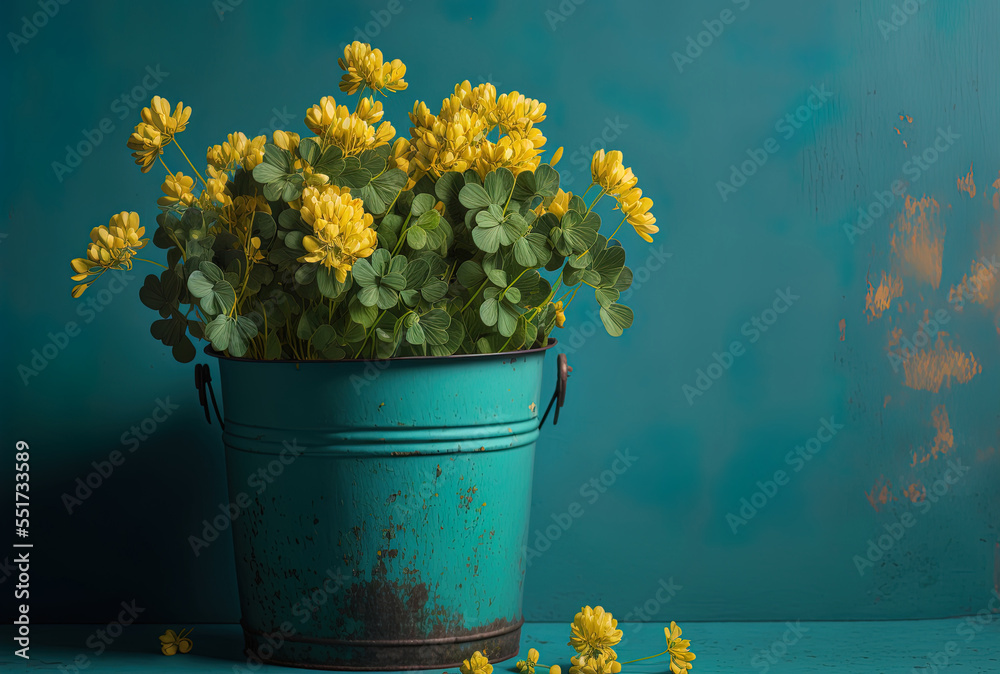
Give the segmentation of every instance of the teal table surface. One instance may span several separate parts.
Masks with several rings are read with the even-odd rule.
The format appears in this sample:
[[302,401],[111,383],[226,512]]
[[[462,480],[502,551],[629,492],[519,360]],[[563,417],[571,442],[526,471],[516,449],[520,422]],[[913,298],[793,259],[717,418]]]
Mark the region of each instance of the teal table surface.
[[[806,674],[823,672],[897,674],[955,674],[1000,672],[1000,622],[993,614],[979,617],[936,620],[861,622],[757,622],[689,623],[681,625],[696,654],[693,673],[775,673]],[[117,672],[266,673],[306,671],[248,663],[242,653],[242,635],[237,625],[135,625],[129,627],[99,654],[102,641],[96,625],[35,625],[31,629],[30,662],[13,655],[11,626],[4,627],[4,647],[0,657],[0,672],[49,672],[88,673]],[[538,648],[545,664],[558,664],[568,673],[571,650],[567,645],[570,627],[565,623],[529,623],[524,626],[521,643],[522,658],[529,648]],[[629,623],[621,625],[626,637],[618,648],[620,660],[642,657],[665,649],[662,623]],[[159,653],[158,636],[168,628],[193,627],[194,650],[189,654],[166,657]],[[626,666],[623,671],[638,674],[655,674],[669,671],[667,661],[662,658]],[[514,659],[495,664],[495,674],[514,671]]]

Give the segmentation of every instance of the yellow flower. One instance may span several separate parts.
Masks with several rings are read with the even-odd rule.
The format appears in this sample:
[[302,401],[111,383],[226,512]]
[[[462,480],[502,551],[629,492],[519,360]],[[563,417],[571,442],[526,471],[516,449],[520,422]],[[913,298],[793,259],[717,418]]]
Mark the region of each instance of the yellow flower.
[[636,187],[625,192],[619,198],[619,207],[626,216],[627,221],[631,224],[640,237],[651,243],[653,234],[659,231],[658,227],[654,225],[656,219],[649,211],[653,204],[652,200],[647,197],[642,197],[642,190]]
[[150,124],[141,121],[136,127],[127,142],[127,148],[134,150],[132,154],[136,164],[140,166],[141,172],[145,173],[149,171],[156,160],[163,153],[163,149],[169,141],[168,137],[162,135],[158,129]]
[[600,653],[590,656],[582,654],[571,658],[572,665],[569,670],[570,674],[618,674],[621,670],[621,664],[617,662],[612,650],[610,654]]
[[537,663],[540,655],[536,648],[529,649],[527,659],[516,662],[516,669],[519,674],[534,674]]
[[209,199],[216,204],[225,207],[232,205],[232,195],[227,186],[228,180],[227,172],[215,170],[213,166],[209,166],[209,173],[212,177],[208,179],[207,183],[206,192]]
[[326,96],[321,99],[318,105],[314,105],[307,111],[304,123],[312,131],[341,149],[346,156],[358,155],[365,150],[372,149],[388,144],[395,136],[395,130],[390,122],[383,122],[376,127],[376,123],[383,117],[381,101],[369,102],[359,107],[358,112],[352,112],[345,106],[338,106],[332,96]]
[[232,171],[240,164],[245,170],[250,171],[263,160],[263,151],[267,136],[258,136],[251,140],[243,132],[229,133],[226,142],[207,148],[207,163],[218,171]]
[[411,190],[416,183],[412,176],[416,166],[412,162],[414,157],[415,151],[407,139],[400,137],[393,143],[390,155],[390,162],[394,163],[396,168],[401,169],[409,178],[403,190]]
[[372,50],[369,44],[356,41],[344,48],[344,57],[338,59],[338,65],[345,71],[339,86],[343,92],[353,96],[363,85],[374,91],[400,91],[406,89],[408,85],[403,79],[407,67],[398,59],[384,64],[382,52],[377,49]]
[[92,280],[75,286],[72,291],[73,297],[79,297],[101,274],[110,269],[119,270],[132,268],[132,258],[135,252],[143,248],[148,240],[142,238],[145,228],[140,226],[139,216],[136,212],[123,212],[113,215],[108,225],[93,228],[91,232],[91,243],[88,247],[86,258],[72,259],[71,265],[75,273],[71,279],[75,281],[84,281],[90,276],[96,276]]
[[281,130],[275,130],[272,135],[273,144],[282,149],[294,153],[296,152],[300,139],[299,134],[292,132],[288,132]]
[[476,160],[474,168],[482,178],[495,169],[506,166],[515,176],[524,171],[533,171],[540,163],[539,153],[530,140],[509,135],[501,137],[496,143],[486,140],[479,145],[479,155]]
[[189,176],[185,176],[181,171],[174,174],[166,176],[161,188],[165,195],[159,198],[157,202],[160,207],[168,208],[178,203],[187,206],[191,205],[195,200],[192,190],[194,185],[194,179]]
[[563,307],[563,303],[561,300],[553,303],[555,310],[556,326],[559,328],[563,328],[565,321],[565,315]]
[[617,620],[613,619],[612,614],[606,611],[600,606],[593,608],[586,606],[577,613],[571,626],[572,636],[569,643],[579,654],[589,656],[601,653],[616,659],[617,655],[612,647],[620,642],[623,632],[617,628]]
[[159,637],[161,644],[161,651],[164,655],[171,656],[177,653],[187,653],[191,651],[194,643],[188,638],[192,630],[183,630],[179,633],[176,633],[172,630],[168,629],[165,633]]
[[519,131],[526,132],[534,124],[544,120],[546,105],[535,99],[528,99],[518,92],[514,91],[497,97],[496,104],[488,117],[491,126],[499,126],[502,133],[509,133],[513,131]]
[[561,674],[561,667],[558,665],[552,665],[549,669],[549,674]]
[[488,662],[488,658],[478,650],[468,659],[463,661],[460,670],[461,674],[492,674],[493,666]]
[[606,153],[602,148],[593,155],[591,168],[593,182],[603,188],[606,193],[614,195],[619,195],[635,186],[637,179],[629,168],[624,167],[622,160],[622,154],[619,150]]
[[696,655],[689,651],[691,641],[680,638],[682,631],[673,620],[669,627],[665,627],[664,631],[670,656],[670,669],[673,674],[682,674],[692,668],[691,661],[695,659]]
[[191,115],[191,107],[183,107],[183,102],[179,102],[172,114],[170,104],[168,100],[159,96],[154,96],[149,107],[143,108],[141,112],[141,117],[144,122],[153,126],[158,129],[160,133],[166,137],[164,145],[168,144],[174,135],[183,131]]
[[565,149],[561,146],[555,150],[552,157],[548,162],[551,167],[555,167],[559,162],[563,154],[563,149]]
[[348,271],[358,259],[369,257],[377,246],[377,236],[372,227],[373,217],[364,211],[362,199],[351,198],[350,189],[327,185],[321,190],[314,187],[307,187],[303,190],[301,212],[303,220],[313,228],[314,235],[305,236],[302,243],[308,253],[299,258],[300,262],[321,262],[325,267],[334,269],[337,280],[344,283]]
[[270,206],[264,196],[259,194],[255,196],[242,195],[232,198],[232,208],[226,208],[219,214],[219,222],[225,226],[228,230],[234,233],[242,233],[241,239],[245,239],[246,232],[250,230],[255,212],[271,213]]
[[548,204],[539,204],[534,210],[536,215],[540,216],[547,212],[554,214],[557,218],[561,218],[569,209],[569,202],[573,195],[571,192],[566,192],[559,188],[555,196],[551,198]]

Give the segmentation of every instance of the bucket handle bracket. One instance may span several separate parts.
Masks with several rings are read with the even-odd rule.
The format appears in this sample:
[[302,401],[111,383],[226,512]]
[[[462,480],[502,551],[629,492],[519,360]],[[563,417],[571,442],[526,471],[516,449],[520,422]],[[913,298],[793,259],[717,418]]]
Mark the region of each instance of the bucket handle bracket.
[[211,425],[211,419],[206,392],[206,388],[220,426],[225,431],[225,426],[219,411],[211,382],[212,382],[209,365],[205,364],[195,364],[195,386],[199,393],[199,403],[203,407],[208,424]]
[[573,369],[568,363],[566,354],[558,354],[557,361],[557,377],[556,388],[541,420],[539,424],[539,429],[543,426],[553,405],[557,404],[553,421],[553,426],[558,423],[560,409],[564,404],[568,379]]

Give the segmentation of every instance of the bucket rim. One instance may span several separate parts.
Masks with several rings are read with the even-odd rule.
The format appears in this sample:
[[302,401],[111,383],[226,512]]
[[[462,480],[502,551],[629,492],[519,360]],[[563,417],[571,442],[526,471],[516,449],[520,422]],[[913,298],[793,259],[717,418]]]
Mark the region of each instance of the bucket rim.
[[203,350],[206,355],[223,361],[266,364],[341,364],[402,361],[446,361],[460,359],[488,359],[514,357],[539,353],[543,353],[557,345],[558,339],[549,336],[546,346],[523,350],[483,354],[455,354],[444,356],[405,356],[381,359],[346,359],[336,360],[314,359],[307,360],[295,359],[285,359],[263,360],[240,357],[227,356],[208,345]]

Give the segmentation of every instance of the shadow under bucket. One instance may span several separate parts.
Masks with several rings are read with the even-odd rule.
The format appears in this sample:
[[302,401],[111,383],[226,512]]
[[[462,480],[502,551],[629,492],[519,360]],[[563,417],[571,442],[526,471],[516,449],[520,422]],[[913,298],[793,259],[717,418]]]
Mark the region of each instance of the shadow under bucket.
[[[500,354],[402,358],[383,361],[253,361],[219,356],[229,496],[240,512],[233,522],[238,585],[248,657],[271,664],[320,669],[420,669],[455,666],[478,649],[497,662],[518,653],[534,452],[540,426],[541,388],[545,352],[556,343],[551,339],[545,348]],[[557,390],[550,401],[562,406],[568,369],[561,354]],[[195,371],[207,413],[205,386],[211,386],[206,365]]]

